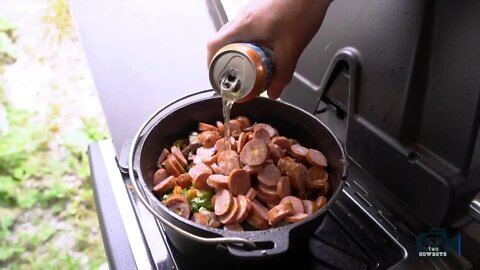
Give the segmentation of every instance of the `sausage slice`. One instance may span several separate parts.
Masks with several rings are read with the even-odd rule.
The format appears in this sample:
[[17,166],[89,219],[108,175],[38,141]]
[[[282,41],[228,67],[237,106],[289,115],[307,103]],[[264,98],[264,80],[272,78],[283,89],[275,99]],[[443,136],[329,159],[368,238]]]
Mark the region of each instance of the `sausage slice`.
[[203,146],[204,147],[209,148],[214,146],[217,140],[221,139],[221,137],[218,131],[212,131],[208,130],[201,132],[198,136],[197,135],[198,139]]
[[291,143],[289,139],[283,136],[276,136],[272,138],[272,143],[273,143],[279,146],[283,149],[286,150],[290,150],[291,148]]
[[233,223],[235,224],[226,224],[223,226],[224,230],[231,231],[244,231],[243,227],[239,224],[237,223]]
[[175,183],[179,186],[183,188],[186,188],[192,185],[192,180],[193,180],[189,174],[188,173],[184,173],[180,175],[176,178],[176,179]]
[[174,187],[175,179],[176,178],[172,175],[161,181],[156,185],[153,188],[153,192],[159,195],[162,195],[166,193],[166,192]]
[[163,162],[167,157],[170,153],[168,150],[169,149],[164,148],[158,159],[157,164],[158,167],[162,167],[161,166]]
[[245,197],[251,201],[254,199],[255,199],[257,191],[256,193],[256,190],[254,188],[250,188],[245,195]]
[[158,168],[160,169],[156,170],[153,176],[153,181],[152,181],[154,186],[158,184],[159,182],[163,180],[169,176],[168,172],[163,168]]
[[255,174],[259,172],[263,169],[263,166],[261,165],[255,166],[245,165],[243,168],[243,170],[247,171],[250,174]]
[[327,180],[315,180],[313,181],[307,181],[306,186],[307,189],[312,190],[318,192],[318,194],[323,195],[327,195],[328,193],[329,188],[329,184]]
[[269,153],[269,149],[266,143],[259,139],[253,139],[249,141],[248,141],[243,148],[240,155],[240,158],[243,163],[247,165],[256,166],[263,164],[268,157]]
[[308,176],[309,180],[327,180],[328,178],[328,173],[324,167],[317,166],[313,166],[308,169]]
[[270,125],[265,123],[258,123],[254,125],[254,129],[260,127],[266,129],[268,131],[270,138],[271,138],[278,135],[278,131]]
[[174,146],[171,147],[171,152],[175,157],[182,167],[184,167],[188,164],[186,159],[182,152],[178,147],[174,145]]
[[227,190],[226,189],[222,189],[222,190],[217,191],[215,196],[214,211],[215,215],[219,216],[223,215],[229,211],[233,204],[233,197],[231,193]]
[[237,141],[237,152],[240,153],[241,153],[242,150],[247,141],[247,138],[248,136],[246,132],[241,132]]
[[285,220],[291,223],[294,223],[302,220],[308,217],[309,215],[305,213],[296,213],[296,214],[289,216],[285,217]]
[[228,186],[231,192],[235,195],[245,194],[250,188],[251,186],[251,182],[250,175],[245,170],[241,169],[235,169],[230,172],[230,173],[228,177]]
[[254,129],[253,136],[254,139],[259,139],[263,141],[267,144],[269,144],[271,141],[270,135],[268,131],[264,128],[260,126],[256,126]]
[[307,153],[309,149],[300,145],[301,144],[293,144],[290,149],[291,151],[291,155],[296,158],[301,160],[305,158]]
[[239,208],[237,214],[235,218],[235,223],[241,224],[247,217],[251,209],[251,202],[243,195],[239,195],[236,197],[238,208]]
[[240,167],[240,163],[239,156],[237,152],[233,150],[227,150],[220,153],[217,159],[217,164],[221,172],[225,175],[229,175],[232,170],[239,169]]
[[222,174],[211,174],[207,179],[207,184],[211,187],[218,190],[219,189],[228,189],[228,176],[226,176]]
[[198,125],[198,130],[201,131],[218,131],[217,127],[214,126],[203,122],[199,122]]
[[260,183],[266,186],[272,187],[276,187],[277,184],[280,179],[281,175],[280,171],[275,165],[271,164],[266,164],[263,169],[258,173],[257,178]]
[[280,204],[287,203],[285,202],[289,202],[292,204],[295,213],[304,213],[304,208],[302,200],[294,196],[286,196],[288,197],[284,197],[280,202]]
[[291,185],[290,180],[288,176],[282,176],[277,184],[276,189],[277,187],[277,194],[280,199],[281,199],[287,196],[291,195]]
[[177,167],[172,163],[172,159],[168,158],[164,160],[163,164],[168,173],[173,176],[178,177],[181,173],[182,172],[178,171]]
[[180,216],[184,218],[188,219],[190,215],[190,206],[187,200],[183,195],[179,194],[174,194],[169,197],[169,198],[165,200],[164,205],[170,210]]
[[240,122],[241,129],[244,130],[244,129],[249,127],[251,126],[251,122],[249,118],[245,116],[236,116],[238,117],[234,118]]
[[325,156],[319,151],[315,149],[309,149],[306,154],[306,159],[313,165],[323,167],[327,167],[327,160]]
[[[220,216],[218,216],[218,220],[223,224],[230,224],[235,223],[235,219],[237,214],[239,210],[239,206],[236,197],[233,197],[232,202],[233,200],[233,204],[231,208],[224,214]],[[215,199],[218,201],[219,198]]]
[[310,200],[303,200],[304,211],[307,215],[311,215],[317,211],[318,209],[317,205],[312,201]]
[[294,215],[295,211],[291,202],[286,202],[278,205],[269,210],[267,216],[268,214],[268,223],[273,226],[282,220],[287,216]]
[[320,209],[324,206],[325,206],[327,202],[327,198],[324,196],[319,196],[315,201],[315,203],[318,209]]

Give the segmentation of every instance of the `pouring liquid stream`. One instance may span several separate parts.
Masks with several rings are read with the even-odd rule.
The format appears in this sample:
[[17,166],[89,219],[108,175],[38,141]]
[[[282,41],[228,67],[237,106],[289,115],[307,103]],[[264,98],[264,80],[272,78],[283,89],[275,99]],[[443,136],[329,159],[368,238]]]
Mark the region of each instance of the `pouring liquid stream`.
[[224,135],[225,145],[227,146],[227,150],[231,150],[231,145],[230,141],[231,133],[230,126],[231,110],[236,99],[238,99],[239,95],[236,91],[240,85],[239,79],[235,77],[237,71],[231,70],[229,75],[222,80],[220,89],[222,100],[222,109],[224,120]]

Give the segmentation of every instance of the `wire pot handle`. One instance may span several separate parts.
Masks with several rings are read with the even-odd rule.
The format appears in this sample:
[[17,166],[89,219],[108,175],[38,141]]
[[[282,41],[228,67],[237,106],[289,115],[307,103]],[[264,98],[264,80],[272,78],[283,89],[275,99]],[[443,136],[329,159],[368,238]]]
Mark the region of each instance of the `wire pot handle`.
[[199,242],[207,244],[242,244],[254,249],[256,246],[253,242],[239,237],[216,237],[208,238],[199,236],[186,231],[183,229],[178,227],[166,219],[158,212],[154,209],[143,195],[137,184],[137,177],[135,176],[134,165],[134,161],[135,153],[143,132],[148,125],[151,124],[152,120],[167,109],[180,102],[192,97],[214,91],[213,89],[208,89],[188,94],[169,103],[150,116],[141,126],[134,137],[130,149],[128,159],[128,170],[131,181],[135,191],[137,193],[138,197],[147,210],[154,215],[154,217],[161,221],[162,223],[178,233],[186,237]]

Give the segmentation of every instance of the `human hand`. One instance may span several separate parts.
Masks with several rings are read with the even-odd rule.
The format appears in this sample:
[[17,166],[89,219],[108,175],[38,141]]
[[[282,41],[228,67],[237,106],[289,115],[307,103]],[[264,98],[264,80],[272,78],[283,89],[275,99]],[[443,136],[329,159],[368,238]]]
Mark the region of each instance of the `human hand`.
[[[207,44],[207,60],[209,64],[214,56],[219,49],[228,44],[238,42],[248,42],[255,43],[273,50],[275,55],[275,70],[267,90],[270,98],[277,99],[281,94],[284,87],[291,81],[299,58],[303,51],[310,42],[320,27],[322,23],[327,10],[332,0],[252,0],[234,19],[223,26],[214,38]],[[261,93],[253,93],[247,97],[252,98]]]

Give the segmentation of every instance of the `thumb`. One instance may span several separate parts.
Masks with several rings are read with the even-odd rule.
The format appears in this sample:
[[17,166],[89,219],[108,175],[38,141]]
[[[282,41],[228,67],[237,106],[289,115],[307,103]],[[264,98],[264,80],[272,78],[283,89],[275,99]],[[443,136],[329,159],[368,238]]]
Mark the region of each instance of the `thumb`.
[[291,80],[293,76],[298,59],[296,54],[289,53],[283,48],[279,48],[274,50],[275,56],[275,65],[274,72],[267,90],[268,95],[271,99],[275,99],[279,98],[284,88]]

